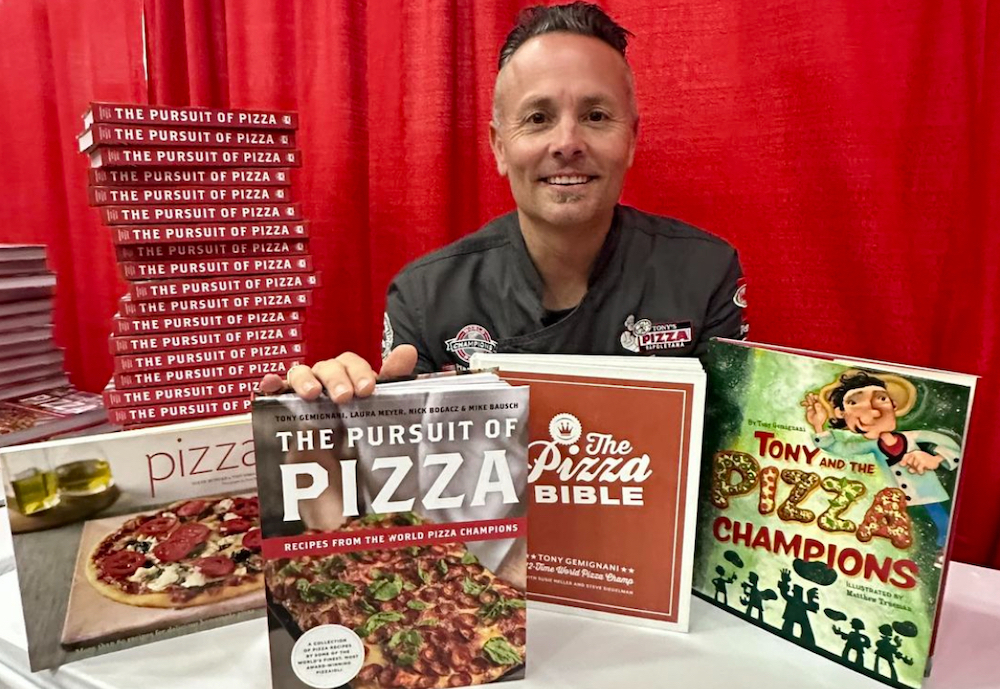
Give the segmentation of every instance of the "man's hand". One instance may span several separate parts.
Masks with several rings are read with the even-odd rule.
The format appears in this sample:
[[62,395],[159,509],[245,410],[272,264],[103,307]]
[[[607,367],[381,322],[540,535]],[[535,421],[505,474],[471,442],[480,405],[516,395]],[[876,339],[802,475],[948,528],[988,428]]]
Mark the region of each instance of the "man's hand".
[[900,465],[908,468],[910,473],[916,473],[922,475],[928,470],[932,471],[937,469],[944,459],[940,456],[931,454],[921,450],[915,450],[905,454],[903,458],[899,463]]
[[828,413],[820,401],[819,396],[813,393],[809,393],[801,404],[805,409],[807,422],[812,426],[816,433],[823,433],[823,427],[828,419]]
[[411,345],[401,345],[393,350],[383,363],[377,375],[367,362],[355,353],[347,352],[332,359],[321,361],[310,367],[306,365],[296,365],[289,370],[287,382],[275,374],[267,374],[259,384],[263,394],[276,394],[290,388],[304,399],[311,400],[319,396],[324,386],[336,403],[344,403],[355,397],[367,397],[374,391],[376,379],[410,375],[417,364],[417,349]]

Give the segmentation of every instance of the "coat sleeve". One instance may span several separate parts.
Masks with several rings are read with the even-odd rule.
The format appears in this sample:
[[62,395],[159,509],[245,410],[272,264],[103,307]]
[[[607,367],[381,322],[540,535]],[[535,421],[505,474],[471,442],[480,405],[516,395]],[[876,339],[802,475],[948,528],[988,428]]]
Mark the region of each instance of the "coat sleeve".
[[426,345],[424,322],[424,311],[421,307],[421,301],[418,289],[402,275],[397,275],[388,288],[383,325],[381,355],[384,360],[392,350],[402,344],[411,344],[417,349],[418,358],[414,373],[427,373],[436,371],[431,355]]
[[930,431],[914,431],[903,433],[909,436],[917,447],[924,451],[942,457],[941,467],[947,470],[954,471],[957,467],[960,457],[960,448],[957,442],[948,436],[941,433]]
[[710,299],[705,317],[703,331],[698,340],[695,357],[703,354],[711,338],[716,337],[735,339],[744,339],[749,329],[745,319],[746,287],[742,269],[737,253],[733,250],[731,259],[725,274]]

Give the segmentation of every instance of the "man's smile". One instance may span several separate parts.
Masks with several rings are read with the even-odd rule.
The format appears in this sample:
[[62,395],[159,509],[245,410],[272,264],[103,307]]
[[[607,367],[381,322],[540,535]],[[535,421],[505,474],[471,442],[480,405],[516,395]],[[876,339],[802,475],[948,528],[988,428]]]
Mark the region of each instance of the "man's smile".
[[547,177],[542,177],[540,181],[550,185],[561,186],[577,186],[586,184],[597,178],[596,176],[578,175],[559,175]]

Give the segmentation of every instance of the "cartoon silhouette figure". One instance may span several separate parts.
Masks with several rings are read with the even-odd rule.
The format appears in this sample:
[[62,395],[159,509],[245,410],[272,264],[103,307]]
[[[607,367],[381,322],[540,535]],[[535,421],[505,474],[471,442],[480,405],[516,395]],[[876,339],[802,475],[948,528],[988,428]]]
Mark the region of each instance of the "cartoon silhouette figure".
[[895,659],[901,660],[907,665],[913,665],[913,660],[898,651],[902,643],[900,636],[893,636],[893,630],[890,624],[884,624],[879,627],[880,637],[875,644],[875,652],[876,658],[874,670],[877,674],[884,674],[879,670],[884,659],[889,666],[890,676],[893,681],[897,680],[897,672],[895,668]]
[[714,601],[719,602],[720,594],[723,605],[728,605],[728,594],[727,589],[729,584],[734,583],[737,577],[735,573],[727,577],[723,566],[717,566],[715,570],[719,576],[713,579],[712,582],[715,587]]
[[746,605],[745,615],[750,619],[754,618],[754,610],[757,613],[756,618],[763,623],[764,615],[764,601],[769,600],[776,600],[777,596],[773,590],[759,588],[759,576],[754,572],[750,572],[747,581],[740,584],[743,592],[740,598],[741,604]]
[[[900,489],[905,493],[908,509],[921,506],[934,525],[936,533],[935,545],[940,551],[945,545],[950,515],[945,503],[951,499],[935,473],[938,469],[954,471],[960,460],[960,447],[956,441],[943,433],[927,430],[897,431],[898,420],[913,409],[917,401],[917,390],[911,382],[898,375],[885,373],[874,374],[858,370],[849,370],[817,393],[808,393],[801,404],[806,409],[806,419],[815,432],[812,438],[813,445],[834,456],[843,457],[871,456],[886,484]],[[852,443],[829,429],[861,436]]]
[[[808,646],[814,646],[815,642],[808,614],[819,611],[818,590],[813,586],[804,598],[802,585],[791,586],[790,570],[782,568],[778,586],[782,597],[786,603],[785,608],[782,615],[784,622],[781,632],[784,637],[790,640],[797,640],[801,643]],[[795,634],[795,627],[799,627],[799,635]]]
[[[852,631],[848,632],[844,632],[836,625],[833,626],[833,630],[838,636],[846,641],[842,655],[842,659],[846,662],[860,667],[864,667],[864,658],[865,650],[871,647],[871,638],[862,632],[865,628],[863,621],[857,618],[853,618],[851,623]],[[849,656],[853,650],[855,656],[852,662]]]

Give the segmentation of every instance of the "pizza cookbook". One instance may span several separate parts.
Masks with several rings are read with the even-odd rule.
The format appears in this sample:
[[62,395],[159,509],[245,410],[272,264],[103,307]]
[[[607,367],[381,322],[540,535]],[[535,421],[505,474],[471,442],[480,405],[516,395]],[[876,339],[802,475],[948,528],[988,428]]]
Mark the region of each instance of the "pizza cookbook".
[[274,687],[450,687],[468,686],[522,678],[526,661],[526,502],[528,389],[505,384],[492,374],[445,374],[379,385],[371,397],[337,405],[325,396],[308,402],[293,394],[256,397],[252,411],[256,451],[272,677]]
[[529,498],[532,518],[528,552],[528,597],[535,604],[553,610],[629,624],[686,632],[688,627],[705,379],[698,359],[476,353],[472,368],[496,367],[500,376],[512,384],[531,387]]
[[694,588],[699,597],[801,647],[893,687],[919,688],[929,671],[948,563],[949,535],[976,379],[972,376],[723,340],[712,343],[705,359],[709,382]]
[[19,446],[0,450],[0,459],[21,594],[32,671],[262,615],[264,600],[258,505],[255,493],[254,450],[249,416],[244,415]]

